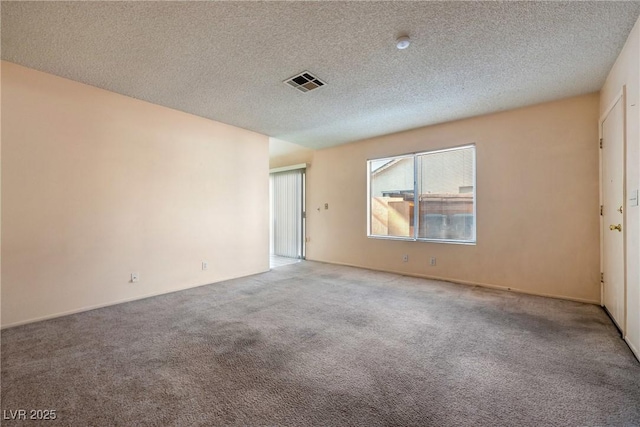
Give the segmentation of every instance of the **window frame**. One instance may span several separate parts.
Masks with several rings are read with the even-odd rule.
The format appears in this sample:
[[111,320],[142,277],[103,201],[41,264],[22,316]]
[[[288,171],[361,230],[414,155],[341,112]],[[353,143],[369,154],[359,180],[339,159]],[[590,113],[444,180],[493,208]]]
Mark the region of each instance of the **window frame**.
[[[367,171],[367,237],[375,239],[388,240],[411,241],[465,245],[477,245],[477,147],[475,142],[469,144],[425,151],[409,153],[398,155],[367,159],[366,167]],[[424,155],[467,149],[473,148],[472,172],[473,184],[473,217],[474,223],[472,240],[444,239],[436,239],[432,238],[418,237],[419,231],[419,203],[418,180],[418,157]],[[414,213],[413,236],[409,237],[372,234],[371,213],[372,198],[371,189],[371,164],[376,161],[401,159],[402,158],[413,158],[413,175]]]

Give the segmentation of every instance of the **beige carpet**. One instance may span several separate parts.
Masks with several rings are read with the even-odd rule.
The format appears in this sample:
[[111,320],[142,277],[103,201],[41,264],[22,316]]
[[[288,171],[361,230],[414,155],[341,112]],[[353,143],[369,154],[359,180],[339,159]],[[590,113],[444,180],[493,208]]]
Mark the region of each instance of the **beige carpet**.
[[307,425],[392,426],[607,426],[640,426],[640,367],[601,308],[591,305],[509,293],[312,262],[301,262],[258,275],[14,328],[2,331],[2,409],[56,409],[58,419],[44,423],[3,421],[2,425],[129,426]]

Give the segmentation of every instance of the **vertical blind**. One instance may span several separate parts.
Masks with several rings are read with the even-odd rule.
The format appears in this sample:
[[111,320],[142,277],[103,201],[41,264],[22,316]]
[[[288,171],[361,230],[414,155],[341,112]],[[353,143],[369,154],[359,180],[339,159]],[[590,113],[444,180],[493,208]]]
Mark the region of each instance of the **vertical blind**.
[[272,202],[272,223],[273,255],[295,258],[302,258],[302,181],[303,171],[300,169],[290,171],[275,173],[271,174]]

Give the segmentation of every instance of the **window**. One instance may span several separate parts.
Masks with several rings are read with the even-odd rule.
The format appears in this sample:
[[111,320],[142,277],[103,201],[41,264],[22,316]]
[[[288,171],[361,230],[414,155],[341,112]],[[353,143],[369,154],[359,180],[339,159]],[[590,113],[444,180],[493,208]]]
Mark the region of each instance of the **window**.
[[400,239],[468,243],[475,243],[475,145],[459,147],[368,161],[369,217],[368,236]]
[[414,184],[415,180],[414,163],[414,155],[369,161],[370,197],[370,235],[400,237],[413,237],[415,233],[414,228]]

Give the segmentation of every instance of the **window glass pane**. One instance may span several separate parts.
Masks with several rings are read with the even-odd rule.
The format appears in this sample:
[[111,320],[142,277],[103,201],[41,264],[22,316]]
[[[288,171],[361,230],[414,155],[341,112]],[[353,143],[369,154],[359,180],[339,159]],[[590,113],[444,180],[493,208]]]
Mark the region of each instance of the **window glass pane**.
[[475,190],[474,183],[475,147],[470,147],[447,151],[417,155],[419,204],[418,233],[419,238],[471,241],[475,240],[474,195]]
[[414,238],[414,160],[413,156],[375,160],[369,162],[370,196],[370,235]]

